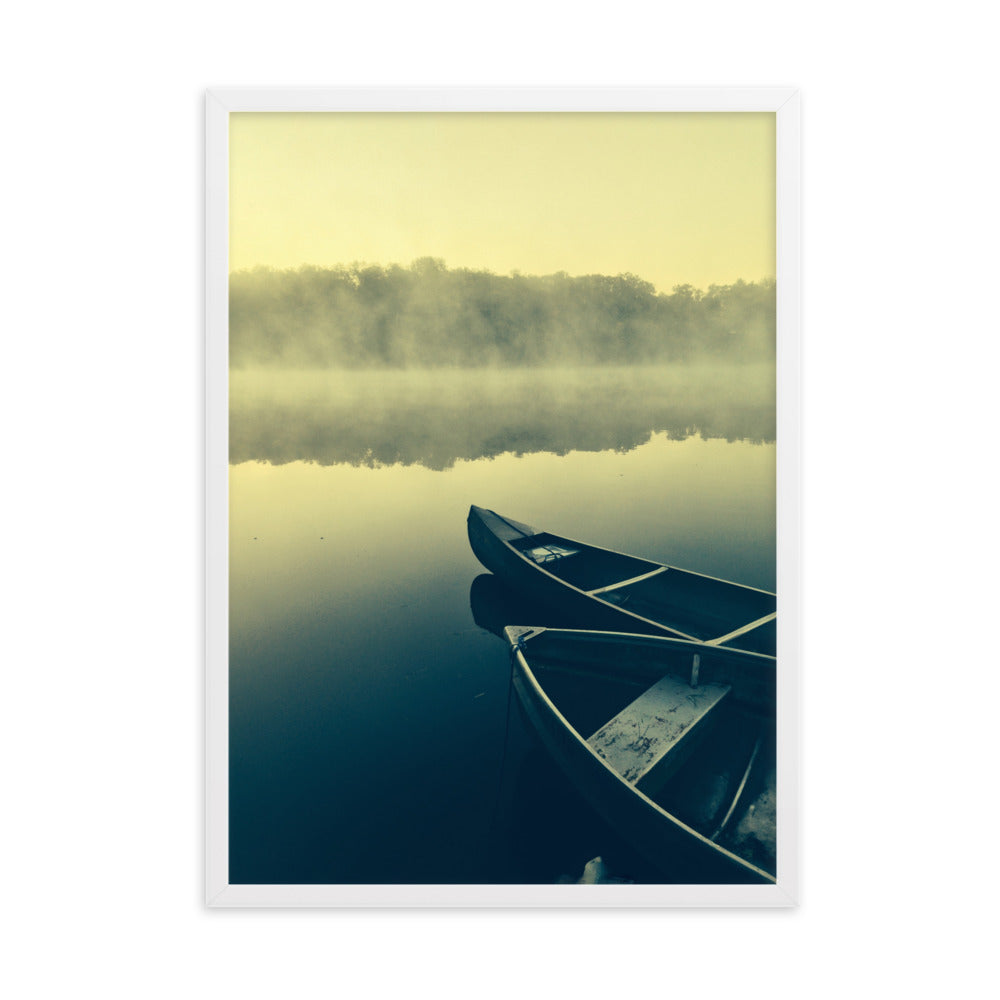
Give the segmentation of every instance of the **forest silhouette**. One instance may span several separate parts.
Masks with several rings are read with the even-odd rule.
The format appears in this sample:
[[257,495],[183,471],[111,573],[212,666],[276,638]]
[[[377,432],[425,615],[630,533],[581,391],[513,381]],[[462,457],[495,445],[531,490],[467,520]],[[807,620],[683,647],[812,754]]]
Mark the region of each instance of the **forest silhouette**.
[[408,267],[359,264],[326,268],[305,266],[287,271],[264,268],[234,272],[230,277],[230,363],[233,368],[406,368],[630,364],[720,361],[736,364],[773,360],[775,349],[775,280],[709,286],[705,292],[684,284],[665,294],[635,275],[497,275],[485,270],[448,269],[440,259],[421,258]]

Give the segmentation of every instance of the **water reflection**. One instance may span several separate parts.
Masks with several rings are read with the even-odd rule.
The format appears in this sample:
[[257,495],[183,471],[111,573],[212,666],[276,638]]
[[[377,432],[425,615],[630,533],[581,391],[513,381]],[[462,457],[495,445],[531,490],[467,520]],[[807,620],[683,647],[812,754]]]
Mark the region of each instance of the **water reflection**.
[[469,594],[470,609],[475,623],[480,627],[490,632],[506,644],[503,629],[510,624],[539,624],[544,619],[545,626],[555,628],[570,628],[579,627],[579,623],[560,609],[548,606],[542,609],[506,586],[494,574],[484,573],[476,577],[472,582]]
[[271,370],[233,372],[230,384],[230,450],[232,462],[263,461],[278,465],[300,460],[327,465],[341,463],[372,466],[415,463],[437,470],[449,468],[458,460],[543,452],[564,455],[571,451],[630,451],[658,431],[677,441],[693,436],[760,443],[775,440],[774,366],[764,365],[553,369],[324,372],[278,372]]

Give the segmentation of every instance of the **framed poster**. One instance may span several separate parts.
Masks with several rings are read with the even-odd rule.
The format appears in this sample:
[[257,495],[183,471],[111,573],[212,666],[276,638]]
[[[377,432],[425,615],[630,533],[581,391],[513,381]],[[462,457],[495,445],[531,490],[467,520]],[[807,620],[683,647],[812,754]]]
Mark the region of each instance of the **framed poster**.
[[212,906],[789,906],[797,900],[799,173],[798,93],[788,88],[595,90],[213,91],[207,95],[207,903]]

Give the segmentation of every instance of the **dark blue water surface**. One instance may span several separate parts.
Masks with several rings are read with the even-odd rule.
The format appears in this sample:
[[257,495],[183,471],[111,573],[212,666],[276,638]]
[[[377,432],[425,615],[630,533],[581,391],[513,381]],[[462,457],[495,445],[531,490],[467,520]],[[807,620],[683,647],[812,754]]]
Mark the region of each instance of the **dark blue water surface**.
[[465,517],[473,502],[559,534],[767,589],[775,585],[773,389],[767,372],[533,372],[529,378],[492,373],[308,375],[234,377],[231,487],[230,662],[230,882],[235,883],[400,883],[549,882],[579,877],[585,861],[599,854],[624,878],[657,880],[573,793],[536,747],[509,696],[510,668],[505,645],[489,630],[501,623],[559,624],[486,577],[467,544]]

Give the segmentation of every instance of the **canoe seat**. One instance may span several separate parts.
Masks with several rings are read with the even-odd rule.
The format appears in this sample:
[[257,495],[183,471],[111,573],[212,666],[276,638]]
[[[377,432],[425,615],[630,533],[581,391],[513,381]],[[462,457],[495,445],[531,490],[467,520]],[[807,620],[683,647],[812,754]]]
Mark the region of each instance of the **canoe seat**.
[[646,794],[655,794],[684,761],[708,726],[707,721],[729,692],[729,685],[710,684],[692,687],[689,683],[667,675],[645,691],[588,739],[588,744],[624,779]]
[[556,545],[543,545],[526,551],[525,554],[537,564],[544,564],[578,554],[578,550]]

